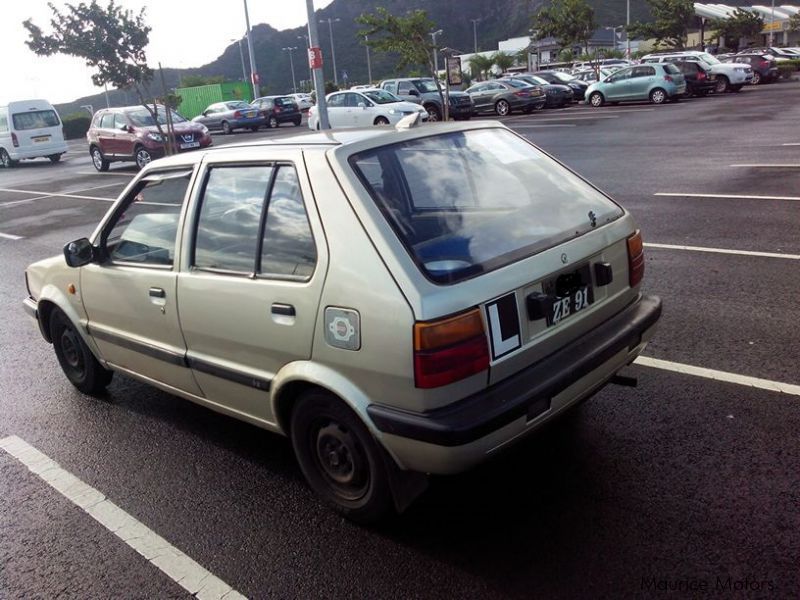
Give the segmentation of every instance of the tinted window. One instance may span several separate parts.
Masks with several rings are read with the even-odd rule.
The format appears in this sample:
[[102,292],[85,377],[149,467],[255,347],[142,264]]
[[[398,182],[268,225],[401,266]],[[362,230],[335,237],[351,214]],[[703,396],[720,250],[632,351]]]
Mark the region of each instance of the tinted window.
[[366,104],[365,100],[360,95],[353,93],[349,93],[345,94],[345,98],[346,96],[345,103],[346,107],[357,107],[361,103]]
[[264,231],[260,273],[265,275],[307,280],[313,273],[317,256],[314,242],[303,201],[295,169],[290,166],[282,166],[278,168],[268,206],[266,224]]
[[330,96],[327,100],[328,106],[333,107],[341,107],[345,106],[345,94],[337,94]]
[[52,127],[56,127],[61,124],[57,115],[54,110],[41,110],[15,114],[12,115],[14,129],[19,130],[23,130]]
[[283,98],[279,98],[275,99],[275,104],[280,105],[278,106],[293,108],[294,106],[294,102],[291,98],[285,97],[281,97]]
[[254,273],[262,209],[273,170],[272,166],[238,166],[234,167],[215,167],[209,173],[203,195],[195,240],[194,263],[195,268],[250,273]]
[[[664,64],[664,71],[669,74],[673,75],[678,74],[680,74],[680,70],[674,65],[669,63],[665,63],[667,64]],[[652,75],[655,75],[655,70],[653,69]]]
[[623,214],[620,208],[585,182],[512,133],[498,128],[443,134],[392,145],[354,155],[351,162],[381,210],[411,254],[430,278],[441,283],[455,282],[505,265],[592,230],[591,212],[598,226],[614,220]]
[[111,260],[116,261],[152,265],[173,265],[179,214],[186,194],[190,172],[165,176],[169,178],[153,181],[144,181],[129,199],[129,203],[118,216],[106,238],[105,247]]
[[102,117],[100,125],[101,128],[110,129],[114,127],[114,113],[104,113]]
[[0,114],[0,132],[7,132],[8,130],[8,122],[7,115],[5,111],[5,109],[4,108]]
[[[141,110],[130,111],[126,113],[127,116],[136,127],[146,127],[155,126],[156,122],[151,113],[146,109],[142,108]],[[159,106],[157,116],[159,124],[166,125],[167,121],[164,107]],[[171,118],[174,124],[186,121],[183,117],[174,111],[171,111]],[[105,127],[105,117],[102,125]]]
[[114,123],[114,128],[116,129],[120,129],[127,126],[126,120],[122,114],[117,113],[115,114]]

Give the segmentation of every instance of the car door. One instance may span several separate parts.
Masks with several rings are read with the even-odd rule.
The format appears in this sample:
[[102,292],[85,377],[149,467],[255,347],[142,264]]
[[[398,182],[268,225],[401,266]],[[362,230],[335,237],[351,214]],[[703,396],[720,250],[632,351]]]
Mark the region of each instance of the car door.
[[488,91],[488,84],[484,83],[481,83],[469,89],[468,92],[473,101],[474,108],[475,112],[483,112],[486,110]]
[[115,140],[114,144],[116,153],[120,155],[127,155],[132,156],[134,151],[134,147],[136,143],[136,136],[129,124],[127,119],[123,113],[117,112],[114,117]]
[[317,314],[327,265],[327,258],[321,225],[316,214],[300,151],[275,150],[273,160],[256,164],[209,163],[203,176],[203,193],[189,221],[196,224],[186,256],[184,271],[178,285],[181,325],[187,345],[187,358],[207,399],[258,421],[274,422],[268,394],[274,375],[287,363],[310,359]]
[[96,343],[104,359],[121,370],[145,377],[168,388],[196,395],[201,392],[185,360],[186,348],[179,324],[177,298],[179,231],[183,217],[193,172],[191,167],[150,174],[135,185],[103,226],[96,243],[104,260],[81,267],[81,297],[88,317],[87,330]]
[[631,74],[632,68],[628,68],[619,71],[608,78],[602,84],[602,91],[608,101],[620,101],[628,98],[628,81]]
[[346,98],[344,93],[338,93],[332,94],[327,98],[328,117],[330,125],[333,128],[349,126],[347,122],[347,115],[345,103]]
[[97,142],[100,147],[102,153],[106,156],[116,156],[118,152],[116,142],[116,132],[114,128],[114,124],[115,118],[114,113],[109,111],[102,114],[98,122],[97,137]]
[[373,125],[374,116],[371,102],[360,94],[352,92],[347,92],[345,102],[349,111],[348,118],[351,127],[365,127]]

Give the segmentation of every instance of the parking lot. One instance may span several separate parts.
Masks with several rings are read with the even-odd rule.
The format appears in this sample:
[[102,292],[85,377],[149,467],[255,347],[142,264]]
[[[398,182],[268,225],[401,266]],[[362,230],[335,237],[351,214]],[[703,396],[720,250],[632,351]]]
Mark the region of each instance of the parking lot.
[[[115,378],[103,402],[80,395],[65,379],[52,352],[23,311],[25,265],[59,252],[65,242],[88,234],[137,171],[127,164],[113,164],[107,173],[95,172],[83,142],[73,142],[62,163],[30,162],[0,173],[0,342],[5,354],[0,375],[0,598],[31,597],[280,597],[556,598],[650,596],[671,592],[789,598],[800,594],[800,374],[798,368],[800,261],[800,81],[656,106],[644,103],[596,108],[581,105],[507,117],[503,121],[632,210],[643,232],[647,254],[645,289],[664,298],[664,313],[654,341],[627,374],[640,380],[637,389],[609,386],[570,415],[507,454],[465,475],[434,479],[429,490],[402,516],[375,529],[359,528],[328,511],[305,486],[288,441],[123,377]],[[306,126],[214,137],[215,145],[309,132]],[[105,517],[80,502],[95,492],[120,512]],[[75,477],[74,488],[57,491],[62,472]],[[50,483],[34,471],[51,470]]]

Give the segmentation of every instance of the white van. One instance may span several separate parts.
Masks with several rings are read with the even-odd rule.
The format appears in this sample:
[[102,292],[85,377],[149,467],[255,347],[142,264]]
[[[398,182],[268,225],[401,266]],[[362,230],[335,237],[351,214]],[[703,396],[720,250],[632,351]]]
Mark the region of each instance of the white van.
[[54,107],[46,100],[36,99],[10,102],[6,105],[0,105],[0,165],[6,168],[13,167],[18,161],[43,157],[49,158],[55,164],[67,150],[60,117]]

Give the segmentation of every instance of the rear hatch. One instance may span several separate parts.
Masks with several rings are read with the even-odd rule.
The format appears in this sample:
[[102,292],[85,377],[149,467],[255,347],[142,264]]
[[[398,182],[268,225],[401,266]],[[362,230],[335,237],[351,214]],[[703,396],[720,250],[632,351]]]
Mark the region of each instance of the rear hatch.
[[297,104],[290,97],[282,97],[274,99],[274,112],[283,116],[293,115],[299,112]]
[[[633,232],[632,220],[618,205],[551,158],[505,128],[483,128],[421,138],[356,154],[349,160],[413,262],[418,275],[419,306],[414,308],[418,321],[430,322],[475,310],[480,312],[488,359],[467,375],[478,388],[493,384],[548,355],[623,309],[638,293],[629,286],[628,236]],[[439,377],[434,388],[451,382]]]
[[44,149],[56,146],[64,146],[64,141],[61,121],[53,108],[32,108],[31,110],[12,112],[12,130],[16,136],[20,150],[34,150],[38,148]]

